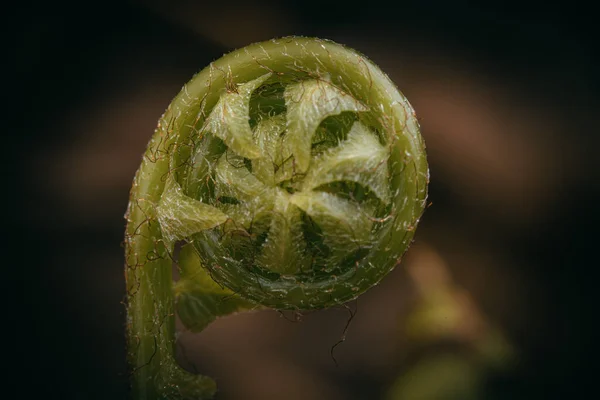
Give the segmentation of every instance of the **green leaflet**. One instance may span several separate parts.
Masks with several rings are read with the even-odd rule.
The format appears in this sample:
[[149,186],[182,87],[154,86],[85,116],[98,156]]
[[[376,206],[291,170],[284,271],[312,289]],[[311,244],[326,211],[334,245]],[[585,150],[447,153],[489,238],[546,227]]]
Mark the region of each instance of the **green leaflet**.
[[379,143],[378,139],[361,122],[355,122],[348,134],[348,139],[340,143],[338,147],[332,148],[314,161],[304,181],[304,190],[312,190],[321,185],[337,181],[350,181],[358,183],[371,189],[379,199],[388,204],[391,198],[389,189],[387,160],[389,156],[387,149]]
[[238,86],[234,91],[228,91],[222,95],[206,120],[203,129],[213,133],[227,144],[227,146],[241,156],[251,159],[257,158],[261,156],[261,150],[253,141],[253,136],[249,121],[250,98],[253,91],[266,81],[272,75],[269,73],[251,81]]
[[274,208],[271,214],[271,220],[268,235],[262,249],[261,254],[257,261],[259,265],[272,271],[285,275],[293,274],[304,270],[310,265],[310,259],[305,252],[306,247],[301,228],[301,213],[299,209],[290,202],[290,195],[281,189],[277,189]]
[[[244,202],[237,204],[222,204],[218,207],[231,218],[230,223],[225,225],[224,231],[228,232],[232,230],[247,229],[251,227],[255,230],[260,226],[261,228],[265,224],[264,220],[269,220],[272,214],[273,202],[273,197],[264,192],[263,195],[250,201]],[[269,193],[275,190],[273,189],[269,189]]]
[[220,157],[227,149],[222,140],[216,137],[211,132],[205,132],[197,144],[194,145],[194,153],[192,156],[192,166],[186,175],[186,178],[182,185],[186,189],[185,193],[189,196],[204,202],[208,202],[214,185],[214,181],[212,177],[217,162]]
[[292,155],[283,145],[283,138],[282,134],[285,130],[286,126],[286,120],[285,115],[278,115],[271,118],[261,120],[257,125],[255,132],[255,136],[259,147],[263,150],[263,157],[252,160],[253,173],[264,183],[272,186],[278,184],[287,179],[291,179],[293,172],[293,162]]
[[185,327],[193,332],[199,332],[219,316],[226,315],[236,312],[259,308],[259,306],[236,295],[230,290],[217,284],[201,265],[200,260],[192,245],[184,245],[181,250],[179,256],[179,266],[181,270],[181,277],[174,287],[176,298],[176,310]]
[[343,199],[330,193],[314,191],[312,192],[300,192],[295,194],[290,198],[290,202],[306,212],[321,229],[324,243],[328,246],[331,252],[328,263],[333,265],[350,252],[356,251],[370,243],[370,234],[373,223],[367,211],[356,203]]
[[215,171],[216,187],[217,197],[223,196],[235,198],[239,201],[250,201],[261,195],[268,187],[263,184],[257,177],[246,168],[242,159],[231,152],[227,152],[218,160]]
[[284,139],[289,152],[294,155],[299,172],[305,172],[310,165],[312,138],[318,126],[326,117],[339,114],[345,111],[359,112],[369,110],[366,106],[347,93],[325,80],[307,80],[287,86],[284,94],[287,110],[287,132]]
[[183,239],[203,230],[212,228],[225,222],[228,217],[223,212],[216,208],[184,195],[182,190],[178,183],[169,175],[166,182],[164,191],[160,199],[157,209],[157,217],[166,246],[169,250],[177,240]]
[[252,223],[265,217],[272,210],[274,187],[266,186],[251,172],[247,169],[242,158],[230,152],[225,152],[218,161],[215,169],[216,193],[219,208],[232,218],[232,226],[227,226],[227,230],[243,228],[249,228]]

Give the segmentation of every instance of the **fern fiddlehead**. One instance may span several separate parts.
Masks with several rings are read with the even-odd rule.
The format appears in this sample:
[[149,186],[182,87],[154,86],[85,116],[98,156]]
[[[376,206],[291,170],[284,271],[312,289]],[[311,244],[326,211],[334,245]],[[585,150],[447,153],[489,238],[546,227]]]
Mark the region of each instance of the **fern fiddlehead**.
[[[174,361],[174,317],[177,313],[188,330],[200,331],[218,316],[263,306],[278,309],[307,310],[323,308],[348,302],[379,282],[398,262],[411,242],[427,197],[428,169],[423,143],[412,107],[385,74],[363,55],[331,41],[293,37],[259,43],[237,50],[212,63],[185,85],[161,118],[133,182],[127,214],[126,255],[128,354],[132,369],[132,390],[136,399],[209,399],[215,391],[215,383],[209,378],[187,372]],[[177,256],[181,276],[176,283],[172,277],[175,243],[183,244]]]

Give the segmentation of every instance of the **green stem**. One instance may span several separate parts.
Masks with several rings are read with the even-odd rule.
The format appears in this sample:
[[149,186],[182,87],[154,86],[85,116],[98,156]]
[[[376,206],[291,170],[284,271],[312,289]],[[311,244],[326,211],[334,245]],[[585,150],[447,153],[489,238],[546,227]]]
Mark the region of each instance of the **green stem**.
[[[216,389],[212,379],[184,371],[174,360],[174,317],[176,311],[187,329],[199,331],[220,315],[264,306],[279,309],[307,310],[328,307],[350,301],[374,285],[395,267],[411,242],[427,197],[428,169],[423,144],[414,112],[406,99],[383,72],[360,53],[329,41],[305,38],[287,38],[250,45],[218,59],[186,84],[161,118],[134,179],[127,216],[126,245],[126,273],[128,297],[128,352],[132,370],[133,394],[135,399],[200,399],[212,397]],[[180,280],[174,284],[172,274],[174,246],[179,240],[187,243],[179,254]]]

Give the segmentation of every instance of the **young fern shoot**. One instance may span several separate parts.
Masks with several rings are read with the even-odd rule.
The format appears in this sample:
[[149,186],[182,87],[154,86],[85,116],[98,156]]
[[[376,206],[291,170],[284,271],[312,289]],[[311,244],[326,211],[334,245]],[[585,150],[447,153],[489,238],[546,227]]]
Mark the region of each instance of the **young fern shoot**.
[[[355,298],[376,284],[395,267],[411,243],[427,197],[428,169],[424,147],[413,108],[386,75],[366,57],[353,50],[329,41],[296,36],[249,45],[215,61],[186,84],[161,117],[134,179],[127,215],[126,254],[128,355],[132,372],[132,391],[135,399],[209,399],[217,389],[212,379],[185,371],[174,361],[175,312],[188,330],[200,331],[219,316],[264,306],[279,310],[314,310],[342,304]],[[172,272],[175,244],[182,244],[178,256],[180,279],[174,283]]]

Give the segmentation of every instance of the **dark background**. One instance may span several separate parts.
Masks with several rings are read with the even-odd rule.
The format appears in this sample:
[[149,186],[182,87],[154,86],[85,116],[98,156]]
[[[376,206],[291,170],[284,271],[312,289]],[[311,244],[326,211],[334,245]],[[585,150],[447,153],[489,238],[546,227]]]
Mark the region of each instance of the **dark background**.
[[[552,5],[521,2],[497,7],[475,7],[455,2],[395,2],[393,6],[372,2],[365,5],[308,1],[215,2],[210,7],[197,2],[138,1],[117,3],[25,3],[5,11],[5,136],[5,248],[4,264],[8,314],[2,328],[6,335],[4,373],[18,390],[18,398],[127,399],[124,328],[123,219],[131,180],[158,118],[179,89],[193,74],[224,53],[256,41],[293,34],[328,38],[360,50],[387,72],[415,107],[428,148],[431,173],[430,206],[424,217],[406,261],[409,271],[433,258],[477,307],[476,314],[498,326],[516,353],[510,367],[485,379],[482,398],[588,398],[588,389],[594,387],[596,291],[598,204],[598,130],[599,80],[592,13],[573,2]],[[401,266],[357,303],[359,310],[343,345],[336,349],[337,368],[328,352],[342,334],[348,314],[344,309],[306,315],[302,323],[289,322],[274,312],[224,318],[199,336],[182,335],[188,364],[218,379],[221,399],[383,399],[394,381],[423,355],[446,351],[448,342],[423,345],[405,338],[402,322],[418,298],[414,277]]]

